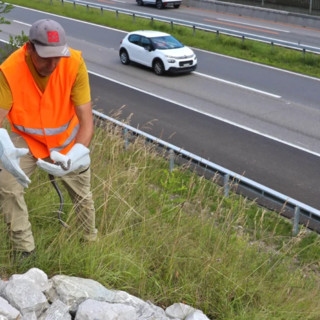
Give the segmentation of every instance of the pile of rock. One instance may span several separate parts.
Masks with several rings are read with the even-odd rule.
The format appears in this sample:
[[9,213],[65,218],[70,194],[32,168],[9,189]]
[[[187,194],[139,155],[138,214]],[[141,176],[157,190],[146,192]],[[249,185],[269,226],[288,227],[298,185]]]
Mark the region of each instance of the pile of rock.
[[56,275],[49,280],[45,272],[37,268],[33,268],[24,274],[11,276],[9,280],[0,280],[0,320],[67,320],[71,319],[80,320],[194,320],[210,320],[201,311],[181,303],[175,303],[164,310],[148,301],[144,301],[123,291],[113,290],[109,290],[94,280],[62,275]]

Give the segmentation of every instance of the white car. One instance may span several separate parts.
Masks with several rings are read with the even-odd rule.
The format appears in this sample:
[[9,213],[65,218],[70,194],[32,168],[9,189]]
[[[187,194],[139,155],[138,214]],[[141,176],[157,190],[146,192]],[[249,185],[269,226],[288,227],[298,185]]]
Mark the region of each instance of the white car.
[[167,72],[170,73],[187,73],[195,70],[197,66],[197,58],[193,50],[188,47],[183,45],[179,41],[169,34],[156,31],[135,31],[127,34],[121,42],[119,50],[120,61],[125,65],[129,64],[130,61],[152,68],[157,75],[161,75]]
[[136,0],[136,1],[139,6],[148,5],[154,5],[157,7],[155,8],[161,9],[167,7],[173,6],[175,8],[179,8],[181,4],[182,1],[180,0]]

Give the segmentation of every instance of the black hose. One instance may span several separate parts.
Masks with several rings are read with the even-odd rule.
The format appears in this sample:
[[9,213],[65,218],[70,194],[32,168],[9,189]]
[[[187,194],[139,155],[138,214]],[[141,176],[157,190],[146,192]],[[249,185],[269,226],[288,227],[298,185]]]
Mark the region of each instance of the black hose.
[[64,201],[63,196],[60,189],[59,188],[57,184],[53,175],[49,174],[48,176],[49,176],[50,181],[58,194],[60,201],[60,207],[58,213],[58,219],[62,226],[66,228],[68,228],[68,226],[61,218],[61,214],[63,213],[62,208],[63,210]]

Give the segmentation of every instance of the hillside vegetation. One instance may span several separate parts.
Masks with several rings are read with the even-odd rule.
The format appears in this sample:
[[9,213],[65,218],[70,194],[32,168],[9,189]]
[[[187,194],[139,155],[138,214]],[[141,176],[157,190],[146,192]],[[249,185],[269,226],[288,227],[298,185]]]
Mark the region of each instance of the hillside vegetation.
[[[319,301],[320,297],[320,243],[318,235],[303,228],[295,238],[291,236],[292,223],[277,214],[259,207],[253,202],[234,194],[226,198],[223,190],[215,183],[197,175],[186,166],[180,167],[169,173],[167,160],[158,153],[153,145],[136,138],[125,151],[122,130],[110,124],[97,126],[92,146],[92,186],[97,214],[97,226],[99,230],[99,241],[95,243],[83,243],[80,239],[81,231],[75,220],[74,209],[66,193],[62,218],[67,222],[69,228],[61,227],[57,218],[59,199],[44,171],[37,171],[32,178],[32,183],[27,191],[26,196],[36,241],[37,253],[35,262],[26,260],[23,265],[17,265],[10,260],[11,249],[8,242],[0,241],[0,275],[5,278],[14,273],[21,273],[36,265],[50,276],[60,273],[95,279],[107,287],[126,291],[164,307],[176,302],[183,302],[202,310],[212,319],[269,319],[319,319],[320,309]],[[4,236],[6,227],[1,222],[0,231]]]

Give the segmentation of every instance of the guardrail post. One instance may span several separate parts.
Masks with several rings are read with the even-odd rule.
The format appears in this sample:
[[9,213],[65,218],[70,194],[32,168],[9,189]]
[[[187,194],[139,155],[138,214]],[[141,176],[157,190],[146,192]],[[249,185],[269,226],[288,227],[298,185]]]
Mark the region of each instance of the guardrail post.
[[245,37],[246,36],[242,35],[242,45],[244,43]]
[[174,152],[171,148],[169,151],[169,168],[170,174],[174,169]]
[[170,22],[171,28],[172,31],[173,29],[173,21]]
[[118,19],[119,13],[117,9],[116,12],[116,19]]
[[127,150],[129,145],[128,133],[128,129],[126,128],[123,129],[124,137],[124,144],[125,150]]
[[193,37],[195,35],[195,31],[196,29],[195,25],[193,25]]
[[295,207],[294,213],[293,228],[293,232],[292,230],[293,236],[296,236],[298,234],[298,230],[300,214],[300,207]]
[[61,0],[62,5],[64,6],[64,0]]
[[134,12],[132,16],[133,18],[133,23],[135,23],[135,14]]
[[103,15],[103,7],[99,8],[101,9],[101,15]]
[[216,38],[219,39],[219,30],[217,30],[216,33]]
[[310,0],[309,9],[309,14],[313,13],[312,12],[312,0]]
[[307,49],[303,48],[303,57],[305,57],[306,50]]
[[229,193],[230,186],[229,183],[229,174],[225,174],[224,177],[224,193],[225,197],[228,197]]
[[153,17],[151,17],[151,26],[153,26],[153,21],[154,21]]
[[86,7],[87,13],[89,10],[89,5],[87,3]]

